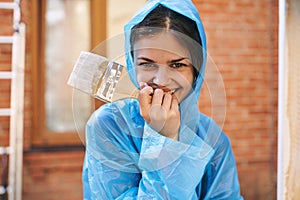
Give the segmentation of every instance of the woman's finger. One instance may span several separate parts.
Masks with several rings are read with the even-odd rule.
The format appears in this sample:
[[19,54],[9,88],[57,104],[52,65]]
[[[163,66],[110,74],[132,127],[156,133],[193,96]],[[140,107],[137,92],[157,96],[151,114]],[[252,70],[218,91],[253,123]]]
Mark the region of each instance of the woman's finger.
[[141,90],[147,86],[147,83],[143,82],[139,82],[139,84],[140,90]]
[[158,89],[154,90],[154,91],[152,99],[152,105],[162,105],[162,101],[163,99],[164,93],[162,89]]
[[152,99],[153,89],[152,87],[146,85],[146,86],[141,87],[141,89],[138,95],[138,101],[139,99],[140,103],[147,104],[152,103],[148,101]]
[[172,97],[172,95],[168,93],[165,93],[163,99],[162,107],[166,110],[169,111],[171,107]]
[[138,99],[140,106],[140,110],[141,116],[143,116],[146,121],[149,122],[150,120],[149,115],[149,111],[151,106],[152,98],[153,91],[152,87],[148,86],[146,86],[141,89],[138,95]]
[[172,100],[170,108],[172,111],[178,111],[178,106],[179,102],[178,99],[174,93],[172,96]]

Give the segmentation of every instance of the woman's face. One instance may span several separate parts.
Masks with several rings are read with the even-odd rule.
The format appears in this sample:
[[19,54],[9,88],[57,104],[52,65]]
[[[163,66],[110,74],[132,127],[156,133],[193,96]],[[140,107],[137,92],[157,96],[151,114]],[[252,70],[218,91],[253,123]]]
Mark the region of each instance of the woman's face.
[[154,83],[160,86],[165,87],[173,91],[180,103],[191,90],[194,78],[193,72],[193,68],[191,62],[191,58],[190,54],[186,48],[178,42],[176,38],[169,32],[162,32],[164,33],[159,33],[153,36],[148,36],[138,39],[134,46],[134,61],[136,68],[137,82],[140,83],[144,82],[150,84]]

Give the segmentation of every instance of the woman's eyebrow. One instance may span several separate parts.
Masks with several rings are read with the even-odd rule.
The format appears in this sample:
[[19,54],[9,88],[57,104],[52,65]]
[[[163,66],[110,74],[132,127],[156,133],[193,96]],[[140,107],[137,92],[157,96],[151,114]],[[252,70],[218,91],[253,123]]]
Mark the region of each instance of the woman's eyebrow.
[[145,60],[145,61],[154,63],[156,61],[153,61],[153,60],[146,57],[139,57],[136,59],[141,60]]
[[189,61],[189,58],[187,57],[181,57],[183,58],[175,59],[167,62],[170,63],[174,63],[179,62],[183,60],[188,59]]
[[[169,63],[167,64],[179,62],[186,59],[189,60],[189,58],[187,57],[184,57],[176,59],[166,62]],[[149,58],[145,57],[139,57],[136,59],[140,60],[144,60],[148,62],[155,63],[155,61]]]

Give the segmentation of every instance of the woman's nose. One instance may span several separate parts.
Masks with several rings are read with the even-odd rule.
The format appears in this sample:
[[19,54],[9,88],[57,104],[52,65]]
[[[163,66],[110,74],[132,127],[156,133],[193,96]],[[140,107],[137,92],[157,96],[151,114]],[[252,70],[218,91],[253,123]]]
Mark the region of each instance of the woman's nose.
[[159,66],[157,71],[154,77],[153,82],[159,85],[164,85],[164,86],[168,85],[168,84],[170,81],[170,77],[171,73],[169,69],[167,68],[169,67],[163,66]]

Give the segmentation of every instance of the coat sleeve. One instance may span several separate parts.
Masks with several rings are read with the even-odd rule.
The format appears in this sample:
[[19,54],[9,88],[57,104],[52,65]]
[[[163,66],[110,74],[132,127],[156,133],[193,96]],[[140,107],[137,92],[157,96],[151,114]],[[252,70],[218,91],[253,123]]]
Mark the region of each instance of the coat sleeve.
[[235,161],[229,140],[225,134],[222,134],[219,138],[215,150],[215,154],[209,164],[206,168],[201,184],[201,199],[209,200],[214,199],[225,199],[240,200],[244,200],[240,193],[240,188],[236,166]]
[[103,200],[122,199],[126,199],[123,197],[131,197],[129,199],[134,199],[137,194],[138,184],[140,179],[140,175],[138,173],[134,173],[119,171],[113,168],[106,166],[97,159],[93,157],[94,156],[86,151],[84,162],[82,178],[83,182],[84,200]]
[[94,200],[121,199],[121,196],[135,196],[141,176],[139,170],[135,164],[138,158],[138,153],[131,138],[127,136],[124,122],[120,120],[113,114],[111,108],[107,108],[106,106],[103,106],[92,114],[86,126],[86,150],[84,159],[82,176],[84,195],[84,200]]
[[211,147],[197,136],[192,130],[185,126],[181,128],[180,140],[176,141],[163,136],[156,132],[147,125],[145,127],[140,157],[138,165],[142,171],[142,175],[139,187],[138,194],[142,196],[148,194],[153,194],[150,199],[199,199],[196,192],[196,186],[200,183],[204,173],[205,167],[210,161],[214,151]]

